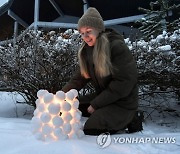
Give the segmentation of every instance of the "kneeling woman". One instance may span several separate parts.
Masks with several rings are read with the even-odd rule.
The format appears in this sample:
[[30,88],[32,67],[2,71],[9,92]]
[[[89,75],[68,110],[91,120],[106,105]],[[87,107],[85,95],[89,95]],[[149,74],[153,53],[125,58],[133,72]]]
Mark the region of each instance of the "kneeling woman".
[[89,82],[93,84],[95,89],[95,93],[88,95],[79,98],[80,102],[79,108],[82,112],[83,116],[89,116],[89,118],[86,122],[84,126],[84,130],[85,134],[92,135],[97,135],[104,132],[116,133],[118,131],[126,128],[128,124],[132,121],[138,107],[138,98],[137,77],[137,73],[136,64],[131,53],[125,43],[123,37],[119,34],[112,30],[105,29],[104,23],[102,18],[99,12],[94,8],[90,7],[85,13],[78,21],[78,29],[82,37],[83,41],[78,53],[79,63],[79,68],[76,73],[68,83],[64,86],[62,90],[66,92],[71,89],[75,89],[80,90]]

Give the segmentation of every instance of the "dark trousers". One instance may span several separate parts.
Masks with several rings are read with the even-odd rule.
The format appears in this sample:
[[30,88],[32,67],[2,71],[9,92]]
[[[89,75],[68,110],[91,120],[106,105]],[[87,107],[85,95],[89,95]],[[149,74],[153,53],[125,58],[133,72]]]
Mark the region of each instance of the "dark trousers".
[[[90,105],[90,101],[96,97],[98,95],[94,94],[89,94],[91,95],[87,95],[79,98],[80,103],[79,105],[79,109],[82,113],[82,116],[86,117],[90,117],[89,118],[86,122],[84,126],[84,130],[83,130],[86,135],[100,135],[102,133],[107,133],[107,132],[111,134],[114,134],[118,132],[120,130],[118,129],[119,130],[113,129],[108,129],[108,126],[106,129],[106,125],[102,124],[105,122],[103,122],[103,118],[100,117],[106,117],[108,113],[107,114],[103,112],[100,111],[101,110],[103,111],[103,109],[99,109],[93,113],[92,114],[88,113],[87,109]],[[126,129],[124,127],[124,125],[122,129]]]
[[[103,133],[107,133],[107,132],[111,134],[115,134],[118,130],[114,130],[102,129],[85,129],[83,130],[86,135],[99,135]],[[79,109],[82,113],[82,116],[85,117],[90,117],[91,115],[92,114],[88,113],[87,108],[91,105],[89,104],[81,104],[79,105]]]

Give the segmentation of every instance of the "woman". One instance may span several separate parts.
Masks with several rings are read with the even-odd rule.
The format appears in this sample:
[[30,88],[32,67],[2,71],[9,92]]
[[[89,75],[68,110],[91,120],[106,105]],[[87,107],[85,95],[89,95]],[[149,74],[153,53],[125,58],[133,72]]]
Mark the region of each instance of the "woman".
[[123,39],[121,35],[112,30],[106,30],[104,25],[103,20],[99,12],[94,8],[90,7],[85,13],[78,21],[78,29],[82,37],[83,41],[78,53],[79,64],[80,68],[77,72],[75,76],[64,86],[62,90],[66,92],[73,88],[79,90],[83,88],[88,82],[92,82],[95,88],[96,93],[79,98],[80,104],[79,108],[82,112],[83,116],[90,116],[86,122],[84,126],[84,133],[90,135],[98,135],[104,132],[110,132],[111,134],[115,133],[120,130],[127,128],[127,126],[132,120],[135,115],[138,105],[137,73],[136,64],[131,53],[128,48],[125,44]]

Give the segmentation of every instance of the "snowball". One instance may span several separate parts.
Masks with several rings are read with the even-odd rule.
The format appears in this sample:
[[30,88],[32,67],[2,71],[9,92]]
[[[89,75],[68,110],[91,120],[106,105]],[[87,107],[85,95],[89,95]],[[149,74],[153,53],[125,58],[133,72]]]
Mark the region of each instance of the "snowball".
[[47,134],[45,138],[46,141],[51,141],[55,140],[55,137],[51,134]]
[[40,118],[42,113],[38,111],[40,110],[36,109],[34,112],[34,117]]
[[33,115],[36,116],[38,116],[40,114],[38,109],[36,108],[34,111]]
[[40,100],[38,98],[35,102],[36,106],[39,104],[40,104]]
[[44,95],[44,103],[48,103],[52,102],[52,101],[54,97],[55,96],[51,93],[48,93]]
[[86,135],[84,134],[83,130],[79,130],[77,133],[78,138],[81,138]]
[[40,132],[39,132],[35,134],[35,137],[36,139],[44,141],[45,140],[45,136]]
[[82,114],[78,108],[79,106],[79,102],[77,98],[78,94],[77,90],[73,89],[72,88],[69,92],[65,93],[61,91],[56,92],[56,95],[52,94],[45,90],[39,90],[37,94],[39,98],[36,101],[36,108],[34,111],[34,116],[32,119],[31,123],[32,131],[36,136],[36,138],[44,141],[49,140],[65,139],[69,138],[73,139],[83,135],[84,134],[82,130],[83,126],[81,122],[80,121]]
[[62,110],[65,111],[70,111],[71,110],[71,106],[70,103],[69,103],[65,101],[62,103]]
[[79,123],[78,121],[79,129],[83,129],[83,125],[79,120]]
[[73,114],[72,115],[75,120],[79,121],[81,118],[81,113],[79,112],[73,112]]
[[31,128],[33,133],[39,131],[42,126],[42,123],[40,119],[36,117],[33,117],[31,121]]
[[67,122],[70,122],[72,119],[72,115],[68,112],[64,112],[62,115],[63,120]]
[[37,92],[37,97],[39,98],[41,98],[47,93],[49,92],[46,90],[42,90],[44,89],[40,90]]
[[66,134],[70,133],[71,131],[71,125],[68,123],[64,123],[63,127],[61,128],[63,128],[63,132]]
[[57,104],[53,103],[49,105],[48,108],[49,113],[55,115],[59,114],[60,110],[60,104]]
[[72,103],[71,107],[74,109],[78,109],[79,105],[79,101],[77,99]]
[[77,111],[80,115],[81,116],[82,116],[82,112],[78,109]]
[[40,118],[43,123],[47,123],[51,120],[51,116],[48,112],[44,112],[44,114],[43,112]]
[[77,132],[80,128],[80,125],[76,122],[77,123],[72,123],[71,126],[73,130],[73,131]]
[[34,117],[31,119],[31,123],[36,123],[36,122],[40,121],[40,119],[36,117]]
[[73,92],[72,91],[68,91],[66,94],[66,100],[73,100],[75,96]]
[[56,128],[53,133],[54,133],[55,136],[59,138],[61,137],[63,133],[61,128]]
[[58,139],[64,140],[68,138],[68,135],[64,133],[62,133],[62,134],[58,136]]
[[64,121],[63,120],[60,116],[55,116],[52,120],[53,124],[55,127],[59,127],[63,125]]
[[41,112],[44,112],[45,110],[45,104],[44,103],[40,103],[37,105],[37,109]]
[[72,132],[68,135],[70,139],[77,139],[78,137],[76,133],[77,132]]
[[65,93],[63,91],[59,91],[57,92],[56,93],[56,98],[62,101],[65,99]]
[[78,91],[75,89],[71,89],[70,92],[71,92],[75,95],[73,96],[76,97],[78,96]]
[[47,135],[51,133],[52,132],[52,128],[49,124],[45,124],[42,128],[42,133],[45,135]]

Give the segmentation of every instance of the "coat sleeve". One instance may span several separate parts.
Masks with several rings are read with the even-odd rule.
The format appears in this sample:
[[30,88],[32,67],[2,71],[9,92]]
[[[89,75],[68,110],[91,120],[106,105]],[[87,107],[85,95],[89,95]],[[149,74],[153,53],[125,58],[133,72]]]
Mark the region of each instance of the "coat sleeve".
[[62,91],[66,92],[72,89],[75,89],[79,91],[80,90],[88,83],[90,79],[87,79],[82,76],[80,72],[80,69],[78,68],[74,75],[70,80],[62,89]]
[[115,102],[128,96],[131,92],[133,88],[137,83],[137,73],[136,64],[131,53],[126,45],[126,44],[119,40],[118,40],[114,42],[113,43],[111,49],[111,59],[114,70],[114,72],[112,75],[112,79],[106,89],[101,92],[97,97],[90,102],[93,108],[97,109],[112,103],[116,103]]

